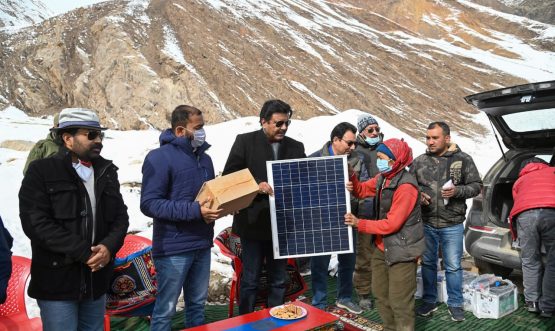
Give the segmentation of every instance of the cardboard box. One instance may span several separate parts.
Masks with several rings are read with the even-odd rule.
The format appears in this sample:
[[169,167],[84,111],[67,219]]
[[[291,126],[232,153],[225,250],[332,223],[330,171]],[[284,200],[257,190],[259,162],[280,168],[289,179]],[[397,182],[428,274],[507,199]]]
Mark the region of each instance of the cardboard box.
[[502,280],[509,284],[502,288],[500,287],[493,287],[488,290],[474,290],[472,301],[472,310],[474,315],[478,318],[485,318],[498,319],[513,312],[518,308],[517,289],[509,280]]
[[205,201],[207,197],[211,199],[207,206],[211,209],[223,209],[222,216],[236,212],[249,206],[258,192],[259,187],[248,169],[243,169],[211,180],[204,183],[195,200],[201,202]]

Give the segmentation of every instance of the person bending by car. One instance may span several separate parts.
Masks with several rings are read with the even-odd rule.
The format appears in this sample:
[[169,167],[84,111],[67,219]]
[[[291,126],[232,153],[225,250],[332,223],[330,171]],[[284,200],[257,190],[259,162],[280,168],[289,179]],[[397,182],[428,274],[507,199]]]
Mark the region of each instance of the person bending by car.
[[356,174],[351,168],[350,181],[346,186],[358,199],[375,195],[376,220],[369,220],[359,219],[351,213],[345,214],[345,224],[358,228],[358,232],[376,234],[375,244],[376,248],[372,253],[372,292],[376,299],[376,304],[386,331],[405,331],[414,330],[415,326],[414,304],[415,304],[417,258],[421,255],[425,247],[424,233],[418,194],[418,185],[414,176],[405,169],[412,161],[412,151],[405,141],[397,139],[388,139],[377,147],[377,166],[380,172],[377,176],[363,183],[359,182]]
[[[555,167],[549,165],[543,160],[536,157],[522,161],[518,179],[513,186],[512,195],[513,193],[514,204],[509,216],[514,241],[517,235],[520,244],[525,302],[528,311],[535,313],[541,313],[542,317],[552,318],[555,308]],[[547,259],[544,266],[542,262],[541,245],[545,246]],[[516,222],[516,234],[514,228]]]

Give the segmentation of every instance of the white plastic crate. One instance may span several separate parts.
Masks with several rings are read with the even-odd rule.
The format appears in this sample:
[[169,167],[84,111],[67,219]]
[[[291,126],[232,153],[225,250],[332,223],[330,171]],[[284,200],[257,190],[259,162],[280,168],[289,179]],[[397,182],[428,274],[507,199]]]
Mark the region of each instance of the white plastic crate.
[[[447,288],[445,274],[445,270],[439,270],[437,276],[437,302],[440,303],[447,302],[448,297],[447,292]],[[468,284],[478,276],[478,274],[470,271],[463,270],[463,299],[464,297],[464,287]],[[417,271],[417,289],[415,295],[416,298],[422,298],[423,292],[423,284],[420,266]],[[471,309],[471,300],[472,294],[468,298],[469,311]]]
[[511,281],[507,280],[502,280],[508,284],[502,287],[492,287],[486,290],[474,290],[472,298],[472,313],[478,318],[486,318],[497,319],[507,315],[513,312],[518,308],[517,289]]

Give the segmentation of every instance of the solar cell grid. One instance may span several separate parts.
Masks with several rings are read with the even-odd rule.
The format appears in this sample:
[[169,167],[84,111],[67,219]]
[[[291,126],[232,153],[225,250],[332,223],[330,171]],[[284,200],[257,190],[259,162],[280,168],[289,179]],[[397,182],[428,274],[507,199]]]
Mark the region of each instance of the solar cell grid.
[[352,240],[352,229],[344,224],[344,214],[350,211],[349,195],[345,188],[345,183],[347,179],[347,164],[345,156],[332,156],[291,160],[273,161],[267,162],[269,184],[273,187],[274,195],[270,200],[272,219],[272,228],[273,244],[276,258],[283,258],[331,254],[336,253],[353,253]]

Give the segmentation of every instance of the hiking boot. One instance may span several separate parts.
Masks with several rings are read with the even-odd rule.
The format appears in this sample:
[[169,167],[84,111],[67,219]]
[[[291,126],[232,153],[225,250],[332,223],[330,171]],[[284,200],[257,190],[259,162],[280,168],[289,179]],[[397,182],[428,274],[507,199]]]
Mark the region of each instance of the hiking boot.
[[361,296],[361,297],[358,304],[362,310],[369,310],[373,309],[374,306],[370,296]]
[[463,321],[465,320],[464,311],[462,307],[448,307],[448,310],[451,316],[451,319],[454,321],[458,322]]
[[544,318],[552,318],[553,316],[553,312],[541,311],[540,316]]
[[426,317],[429,316],[438,309],[437,305],[434,303],[428,303],[424,302],[423,304],[419,306],[416,310],[416,313],[417,315]]
[[360,306],[348,299],[342,299],[344,300],[339,300],[335,303],[337,307],[345,309],[354,314],[359,314],[363,312],[363,311],[360,307]]
[[525,301],[525,305],[528,312],[535,313],[540,313],[541,311],[539,308],[538,302],[530,301]]

